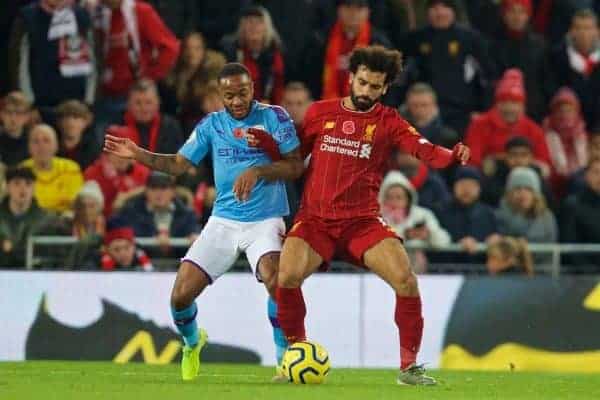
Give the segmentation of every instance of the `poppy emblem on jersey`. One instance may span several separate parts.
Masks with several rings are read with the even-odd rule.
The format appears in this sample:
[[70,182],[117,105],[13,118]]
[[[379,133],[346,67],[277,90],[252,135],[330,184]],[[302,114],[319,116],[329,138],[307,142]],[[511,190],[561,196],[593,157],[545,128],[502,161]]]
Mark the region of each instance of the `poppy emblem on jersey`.
[[374,135],[376,127],[376,124],[368,124],[366,128],[362,140],[366,141],[367,142],[372,142],[373,140]]
[[354,121],[348,120],[350,121],[344,121],[342,127],[342,132],[348,135],[350,135],[354,134],[356,130]]
[[235,138],[240,139],[244,137],[244,130],[241,128],[236,128],[233,130],[233,134]]

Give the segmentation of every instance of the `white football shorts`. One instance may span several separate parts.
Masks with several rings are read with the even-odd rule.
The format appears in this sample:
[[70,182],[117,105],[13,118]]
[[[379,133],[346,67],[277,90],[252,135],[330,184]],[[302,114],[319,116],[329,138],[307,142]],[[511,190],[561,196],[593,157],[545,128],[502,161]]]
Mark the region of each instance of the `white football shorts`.
[[283,219],[279,217],[256,222],[241,222],[214,216],[211,216],[204,228],[181,260],[190,262],[205,272],[210,279],[212,283],[231,268],[239,256],[244,251],[255,276],[260,279],[257,269],[259,260],[263,255],[273,252],[281,252],[283,239],[285,234],[285,225]]

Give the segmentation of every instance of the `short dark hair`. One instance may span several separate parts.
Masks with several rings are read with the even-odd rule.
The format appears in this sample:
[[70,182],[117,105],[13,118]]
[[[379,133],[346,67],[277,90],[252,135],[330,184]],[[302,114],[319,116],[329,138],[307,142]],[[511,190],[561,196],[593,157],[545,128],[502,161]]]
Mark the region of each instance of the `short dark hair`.
[[387,49],[383,46],[375,45],[355,49],[350,56],[350,71],[355,74],[361,65],[366,67],[371,71],[385,73],[386,75],[385,83],[388,84],[395,80],[402,70],[402,54],[396,50]]
[[250,79],[250,73],[248,69],[244,65],[240,63],[228,63],[223,66],[218,76],[218,81],[225,78],[238,75],[247,75]]
[[515,136],[508,140],[505,145],[505,151],[508,151],[514,148],[518,147],[523,148],[523,147],[527,148],[531,151],[533,151],[533,147],[531,143],[526,137],[520,136]]
[[586,18],[590,18],[594,20],[597,24],[598,18],[598,17],[596,13],[592,10],[588,8],[584,8],[584,9],[577,10],[573,15],[571,22],[572,23],[573,23],[575,19],[580,18],[584,19]]
[[30,168],[20,167],[12,167],[7,169],[6,174],[6,181],[7,183],[14,179],[23,179],[31,182],[35,181],[35,177],[33,173]]

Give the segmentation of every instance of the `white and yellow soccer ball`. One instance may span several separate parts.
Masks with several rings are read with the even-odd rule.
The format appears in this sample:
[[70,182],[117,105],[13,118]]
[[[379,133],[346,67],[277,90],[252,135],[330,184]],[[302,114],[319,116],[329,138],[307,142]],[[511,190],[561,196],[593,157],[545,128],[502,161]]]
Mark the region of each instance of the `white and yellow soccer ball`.
[[289,346],[283,357],[281,368],[289,381],[298,384],[319,384],[324,381],[330,369],[330,361],[328,353],[324,347],[317,343],[309,341],[301,341]]

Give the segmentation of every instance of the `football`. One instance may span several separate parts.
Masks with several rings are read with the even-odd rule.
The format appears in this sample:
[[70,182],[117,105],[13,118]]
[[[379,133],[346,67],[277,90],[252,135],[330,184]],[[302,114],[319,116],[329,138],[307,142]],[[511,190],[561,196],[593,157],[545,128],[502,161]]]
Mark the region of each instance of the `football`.
[[289,381],[298,384],[319,384],[324,381],[330,369],[330,361],[328,353],[324,347],[317,343],[309,341],[303,341],[295,343],[289,347],[284,355],[282,363],[282,370]]

